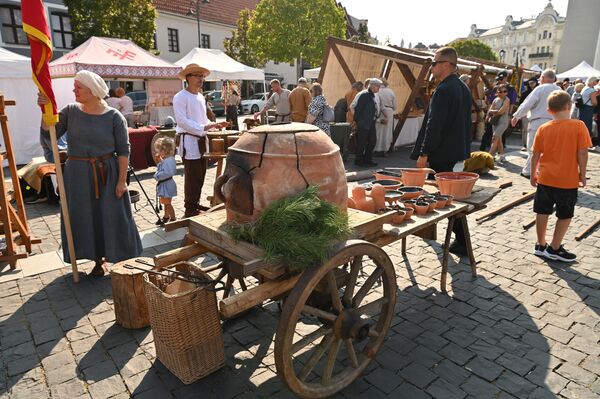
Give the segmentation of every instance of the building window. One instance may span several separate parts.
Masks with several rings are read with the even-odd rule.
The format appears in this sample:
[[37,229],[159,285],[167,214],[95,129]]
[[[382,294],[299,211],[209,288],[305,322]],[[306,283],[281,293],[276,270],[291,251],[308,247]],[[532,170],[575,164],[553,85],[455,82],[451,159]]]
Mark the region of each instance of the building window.
[[526,32],[524,34],[524,38],[523,40],[525,43],[528,39],[528,33]]
[[540,53],[540,49],[538,46],[536,49],[536,53],[540,54],[538,53]]
[[28,43],[26,35],[22,28],[21,12],[19,7],[7,6],[1,6],[0,10],[1,32],[4,43],[17,44],[26,44]]
[[201,44],[202,48],[210,48],[210,35],[206,34],[201,34]]
[[68,14],[62,13],[51,13],[52,32],[53,42],[54,47],[68,49],[72,48],[72,38],[73,36],[70,23],[70,18]]
[[542,38],[542,36],[540,33],[538,36],[539,40],[543,39]]
[[546,39],[548,36],[548,31],[545,30],[543,33],[543,39]]
[[513,49],[513,59],[516,58],[517,54],[517,50],[515,49]]
[[170,52],[179,52],[179,48],[178,29],[168,28],[168,47]]
[[153,34],[153,42],[152,49],[154,50],[158,50],[157,39],[157,34],[155,31]]
[[288,64],[292,67],[295,65],[294,61],[292,61]]
[[548,34],[548,35],[549,40],[552,36],[552,34],[550,31]]
[[279,61],[274,61],[274,65],[278,65],[279,63]]
[[526,50],[524,47],[522,50],[522,55],[521,53],[522,58],[525,57],[526,51]]

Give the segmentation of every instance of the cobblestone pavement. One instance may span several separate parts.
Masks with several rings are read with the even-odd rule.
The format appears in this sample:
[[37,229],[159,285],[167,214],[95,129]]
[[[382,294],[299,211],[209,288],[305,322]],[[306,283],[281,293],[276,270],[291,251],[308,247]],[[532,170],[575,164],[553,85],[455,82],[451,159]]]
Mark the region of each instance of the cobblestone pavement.
[[[384,248],[393,261],[398,281],[397,303],[390,333],[381,350],[365,373],[336,397],[343,398],[511,398],[600,398],[600,232],[596,231],[581,242],[574,242],[574,235],[585,225],[600,216],[600,155],[590,153],[589,186],[580,192],[576,215],[566,239],[566,247],[578,254],[578,261],[571,265],[545,261],[531,254],[536,235],[533,229],[526,231],[521,226],[533,217],[531,201],[478,225],[472,215],[469,221],[480,275],[473,281],[467,261],[453,256],[449,268],[449,294],[439,293],[441,247],[438,242],[409,237],[407,257],[402,256],[399,242]],[[184,385],[156,359],[151,329],[125,330],[115,324],[109,277],[73,284],[67,268],[0,284],[0,398],[172,398],[214,398],[287,397],[292,396],[276,374],[273,341],[279,318],[279,308],[273,301],[223,325],[227,360],[227,367],[191,385]],[[57,208],[38,205],[27,208],[33,230],[44,239],[36,251],[55,250],[58,243]],[[527,180],[517,176],[524,159],[519,153],[513,153],[506,164],[480,183],[491,185],[496,178],[510,177],[515,185],[502,191],[490,205],[496,206],[530,188]],[[156,218],[146,205],[134,214],[141,231],[152,226]],[[404,149],[387,158],[380,158],[382,165],[409,165]],[[149,193],[153,185],[148,174],[139,173]],[[146,250],[149,255],[169,249],[169,245]],[[211,187],[215,175],[212,168],[205,187]],[[175,203],[177,214],[182,214],[181,195]],[[183,185],[181,175],[176,177],[180,189]]]

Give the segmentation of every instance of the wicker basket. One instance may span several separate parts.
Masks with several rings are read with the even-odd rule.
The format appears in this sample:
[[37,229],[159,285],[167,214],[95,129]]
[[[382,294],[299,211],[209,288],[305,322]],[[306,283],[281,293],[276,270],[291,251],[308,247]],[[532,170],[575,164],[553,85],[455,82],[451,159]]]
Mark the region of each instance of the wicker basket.
[[[144,278],[144,290],[148,305],[151,326],[153,333],[157,357],[165,366],[185,384],[189,384],[217,370],[225,365],[224,344],[221,325],[217,307],[216,294],[201,287],[197,287],[189,291],[171,295],[167,294],[163,291],[175,279],[146,274]],[[197,276],[209,278],[205,273],[192,263],[182,262],[169,267],[165,271],[172,269]]]

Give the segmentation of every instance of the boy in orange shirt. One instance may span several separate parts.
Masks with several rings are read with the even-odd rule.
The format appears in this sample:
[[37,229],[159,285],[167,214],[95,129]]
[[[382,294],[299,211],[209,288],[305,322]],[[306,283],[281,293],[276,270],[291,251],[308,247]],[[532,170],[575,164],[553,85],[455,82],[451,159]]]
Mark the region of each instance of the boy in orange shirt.
[[[537,241],[534,253],[545,258],[567,262],[575,261],[576,255],[567,251],[563,246],[562,242],[574,213],[574,208],[577,201],[578,187],[586,187],[586,171],[588,156],[588,148],[592,145],[589,134],[583,121],[570,119],[571,97],[564,91],[558,90],[551,93],[547,100],[549,113],[553,116],[553,120],[542,125],[537,131],[533,147],[531,185],[537,188],[534,203],[534,211],[537,215],[536,220]],[[549,215],[553,212],[554,207],[556,211],[557,220],[552,240],[548,245],[545,238]]]

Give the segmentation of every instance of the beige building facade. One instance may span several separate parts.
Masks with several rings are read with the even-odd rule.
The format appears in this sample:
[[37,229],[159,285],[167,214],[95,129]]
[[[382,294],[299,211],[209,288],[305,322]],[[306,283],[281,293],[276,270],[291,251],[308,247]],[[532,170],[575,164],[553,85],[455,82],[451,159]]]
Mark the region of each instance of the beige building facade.
[[506,17],[504,25],[488,29],[480,29],[473,23],[468,38],[476,39],[490,46],[497,55],[500,61],[513,65],[517,60],[517,54],[519,60],[525,67],[530,68],[536,65],[543,69],[548,68],[556,68],[558,62],[562,38],[565,27],[566,18],[559,15],[552,5],[548,3],[542,12],[535,19],[526,19],[514,20],[510,14]]

